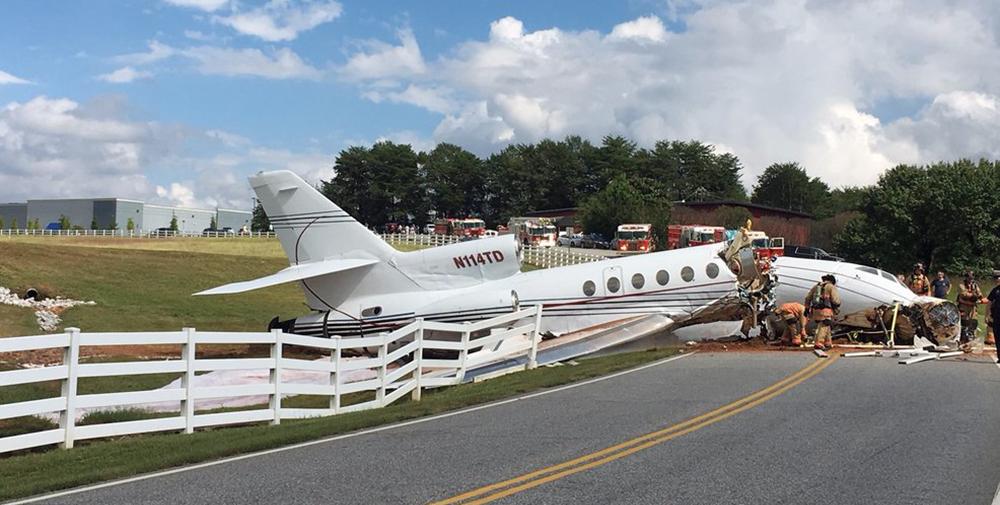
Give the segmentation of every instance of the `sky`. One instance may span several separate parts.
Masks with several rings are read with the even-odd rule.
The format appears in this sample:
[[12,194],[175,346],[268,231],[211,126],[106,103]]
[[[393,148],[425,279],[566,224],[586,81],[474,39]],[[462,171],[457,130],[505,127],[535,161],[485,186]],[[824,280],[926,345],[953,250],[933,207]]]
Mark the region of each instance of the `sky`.
[[646,148],[661,139],[699,139],[741,158],[747,188],[770,163],[795,161],[833,186],[870,184],[894,164],[1000,156],[1000,3],[990,0],[627,0],[614,2],[441,0],[416,2],[305,0],[95,0],[91,1],[5,0],[0,19],[0,202],[53,197],[119,197],[186,206],[248,208],[253,204],[245,176],[262,170],[291,169],[313,182],[330,178],[336,153],[349,146],[392,140],[423,150],[451,141],[484,157],[511,144],[580,135],[597,143],[606,135],[624,135]]

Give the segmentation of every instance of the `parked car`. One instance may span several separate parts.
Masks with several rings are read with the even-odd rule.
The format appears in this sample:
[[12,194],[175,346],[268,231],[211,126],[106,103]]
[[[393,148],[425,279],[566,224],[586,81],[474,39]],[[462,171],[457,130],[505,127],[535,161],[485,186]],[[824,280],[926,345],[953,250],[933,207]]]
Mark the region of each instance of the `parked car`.
[[149,233],[149,237],[169,237],[173,236],[178,233],[168,227],[162,227],[154,230]]
[[425,234],[434,234],[435,230],[435,224],[433,222],[425,224],[424,230],[423,230]]
[[483,236],[486,237],[494,237],[499,235],[499,233],[497,230],[493,230],[487,229],[486,231],[485,229]]
[[836,261],[843,261],[843,258],[831,254],[820,248],[808,246],[792,245],[786,245],[784,248],[784,256],[791,257]]
[[560,236],[557,240],[557,246],[574,247],[581,247],[582,243],[582,234],[565,234]]
[[582,235],[581,240],[580,247],[584,248],[603,249],[610,249],[610,241],[598,233],[591,233],[589,234]]
[[208,237],[216,237],[224,235],[236,235],[235,231],[230,227],[225,227],[220,229],[212,228],[205,228],[202,235]]

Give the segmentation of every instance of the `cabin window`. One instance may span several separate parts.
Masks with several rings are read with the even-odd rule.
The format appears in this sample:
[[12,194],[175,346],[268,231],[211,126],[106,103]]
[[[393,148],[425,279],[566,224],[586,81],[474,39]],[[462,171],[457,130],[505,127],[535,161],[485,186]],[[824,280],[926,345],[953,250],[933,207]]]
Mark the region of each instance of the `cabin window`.
[[596,285],[592,280],[587,280],[583,285],[583,293],[587,296],[593,296],[596,292]]
[[610,277],[607,281],[607,287],[608,291],[612,293],[616,293],[620,290],[621,286],[621,281],[616,277]]
[[669,273],[665,270],[659,270],[656,274],[656,280],[659,285],[663,286],[668,284],[670,278]]
[[377,316],[381,315],[382,311],[382,306],[373,306],[375,307],[370,307],[363,309],[361,313],[362,317],[370,317]]
[[715,279],[719,274],[719,266],[714,262],[708,264],[706,268],[706,275],[711,279]]
[[634,288],[638,290],[644,286],[645,280],[643,275],[639,273],[635,273],[632,277],[631,281]]
[[694,277],[694,269],[689,266],[687,266],[682,269],[681,274],[682,279],[686,282],[691,282]]

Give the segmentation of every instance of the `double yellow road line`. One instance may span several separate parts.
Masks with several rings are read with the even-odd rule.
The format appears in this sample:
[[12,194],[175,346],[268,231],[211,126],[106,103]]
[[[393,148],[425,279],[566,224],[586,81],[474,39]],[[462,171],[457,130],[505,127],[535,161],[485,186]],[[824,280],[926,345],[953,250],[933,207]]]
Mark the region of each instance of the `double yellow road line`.
[[436,505],[450,505],[454,504],[471,505],[485,504],[574,474],[598,467],[713,424],[755,407],[791,389],[819,373],[837,359],[836,354],[827,359],[818,360],[776,383],[752,394],[699,416],[568,461],[536,470],[511,479],[481,487],[431,504]]

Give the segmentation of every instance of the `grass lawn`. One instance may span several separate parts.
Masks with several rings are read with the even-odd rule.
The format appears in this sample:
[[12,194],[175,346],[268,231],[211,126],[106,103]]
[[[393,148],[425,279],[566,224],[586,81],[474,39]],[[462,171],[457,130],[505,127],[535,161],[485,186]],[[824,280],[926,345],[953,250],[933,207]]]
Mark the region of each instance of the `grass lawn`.
[[282,446],[467,407],[626,369],[676,354],[677,350],[664,349],[629,353],[581,360],[577,366],[546,367],[504,376],[476,384],[465,384],[425,392],[421,402],[405,400],[385,408],[321,418],[283,422],[280,426],[257,425],[199,431],[192,435],[168,434],[125,437],[117,440],[82,443],[72,450],[50,450],[0,458],[0,500],[7,500],[194,463]]
[[[86,246],[81,243],[65,243],[54,237],[39,237],[32,241],[0,239],[0,285],[19,290],[33,286],[48,295],[95,301],[97,305],[74,307],[63,313],[63,327],[75,326],[87,331],[131,331],[176,330],[186,326],[223,331],[259,331],[265,329],[268,321],[276,315],[288,318],[308,311],[301,290],[293,283],[237,295],[193,298],[192,293],[222,284],[271,274],[289,265],[284,257],[267,253],[268,249],[277,247],[277,241],[202,239],[149,241],[175,245],[183,250],[147,250],[144,244],[115,238],[115,247]],[[5,306],[0,309],[0,336],[41,334],[31,310]],[[261,254],[250,254],[245,247],[236,254],[222,254],[221,246],[228,244],[258,248]],[[196,240],[205,249],[213,252],[193,252],[186,249]],[[82,239],[64,237],[65,241]]]

